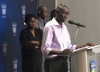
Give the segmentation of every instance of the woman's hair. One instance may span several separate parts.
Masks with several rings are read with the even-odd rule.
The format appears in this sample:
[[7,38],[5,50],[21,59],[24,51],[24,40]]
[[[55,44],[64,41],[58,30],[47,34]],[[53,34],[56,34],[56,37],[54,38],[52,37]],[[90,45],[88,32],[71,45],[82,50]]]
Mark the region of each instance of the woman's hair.
[[27,23],[31,18],[35,18],[36,20],[36,16],[33,14],[26,14],[24,22]]

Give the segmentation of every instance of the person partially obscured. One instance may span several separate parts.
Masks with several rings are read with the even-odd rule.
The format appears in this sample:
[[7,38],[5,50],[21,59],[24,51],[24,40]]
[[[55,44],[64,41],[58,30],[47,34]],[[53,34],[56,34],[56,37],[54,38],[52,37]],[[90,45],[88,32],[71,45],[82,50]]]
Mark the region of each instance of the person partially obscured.
[[48,11],[47,7],[43,6],[40,6],[38,9],[38,17],[36,21],[37,25],[36,24],[36,28],[39,28],[43,30],[46,23],[46,20],[48,15]]
[[54,10],[52,10],[50,14],[52,16],[50,16],[52,20],[53,16],[55,18],[57,14],[57,12],[54,8]]
[[20,42],[22,46],[21,52],[22,54],[22,72],[41,72],[41,71],[42,65],[41,67],[42,63],[42,57],[41,48],[42,34],[42,30],[41,29],[37,29],[35,28],[36,24],[36,16],[33,14],[27,14],[25,17],[25,23],[27,24],[27,28],[23,29],[20,34]]

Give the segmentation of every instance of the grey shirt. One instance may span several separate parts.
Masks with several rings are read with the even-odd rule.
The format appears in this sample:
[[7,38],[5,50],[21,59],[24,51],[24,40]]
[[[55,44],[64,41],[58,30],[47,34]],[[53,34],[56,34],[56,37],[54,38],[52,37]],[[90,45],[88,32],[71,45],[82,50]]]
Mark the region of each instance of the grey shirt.
[[44,19],[38,18],[37,17],[36,24],[36,28],[40,28],[43,32],[44,26],[44,22],[46,25],[46,21],[42,20]]

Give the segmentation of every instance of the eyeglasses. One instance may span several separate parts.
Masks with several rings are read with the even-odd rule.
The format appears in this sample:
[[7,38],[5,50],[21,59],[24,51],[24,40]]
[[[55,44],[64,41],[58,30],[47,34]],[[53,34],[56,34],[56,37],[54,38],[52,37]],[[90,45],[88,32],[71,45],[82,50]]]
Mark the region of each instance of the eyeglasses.
[[67,12],[64,12],[58,11],[61,13],[65,15],[71,15]]
[[44,11],[42,12],[48,13],[48,11]]

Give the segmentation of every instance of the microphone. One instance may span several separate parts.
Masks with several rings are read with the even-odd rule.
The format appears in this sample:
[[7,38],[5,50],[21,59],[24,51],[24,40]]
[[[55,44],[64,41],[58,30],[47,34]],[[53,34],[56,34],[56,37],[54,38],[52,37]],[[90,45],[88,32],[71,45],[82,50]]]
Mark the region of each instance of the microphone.
[[71,20],[69,20],[68,23],[71,24],[81,27],[87,28],[85,27],[87,26],[82,25],[79,23],[77,23]]

